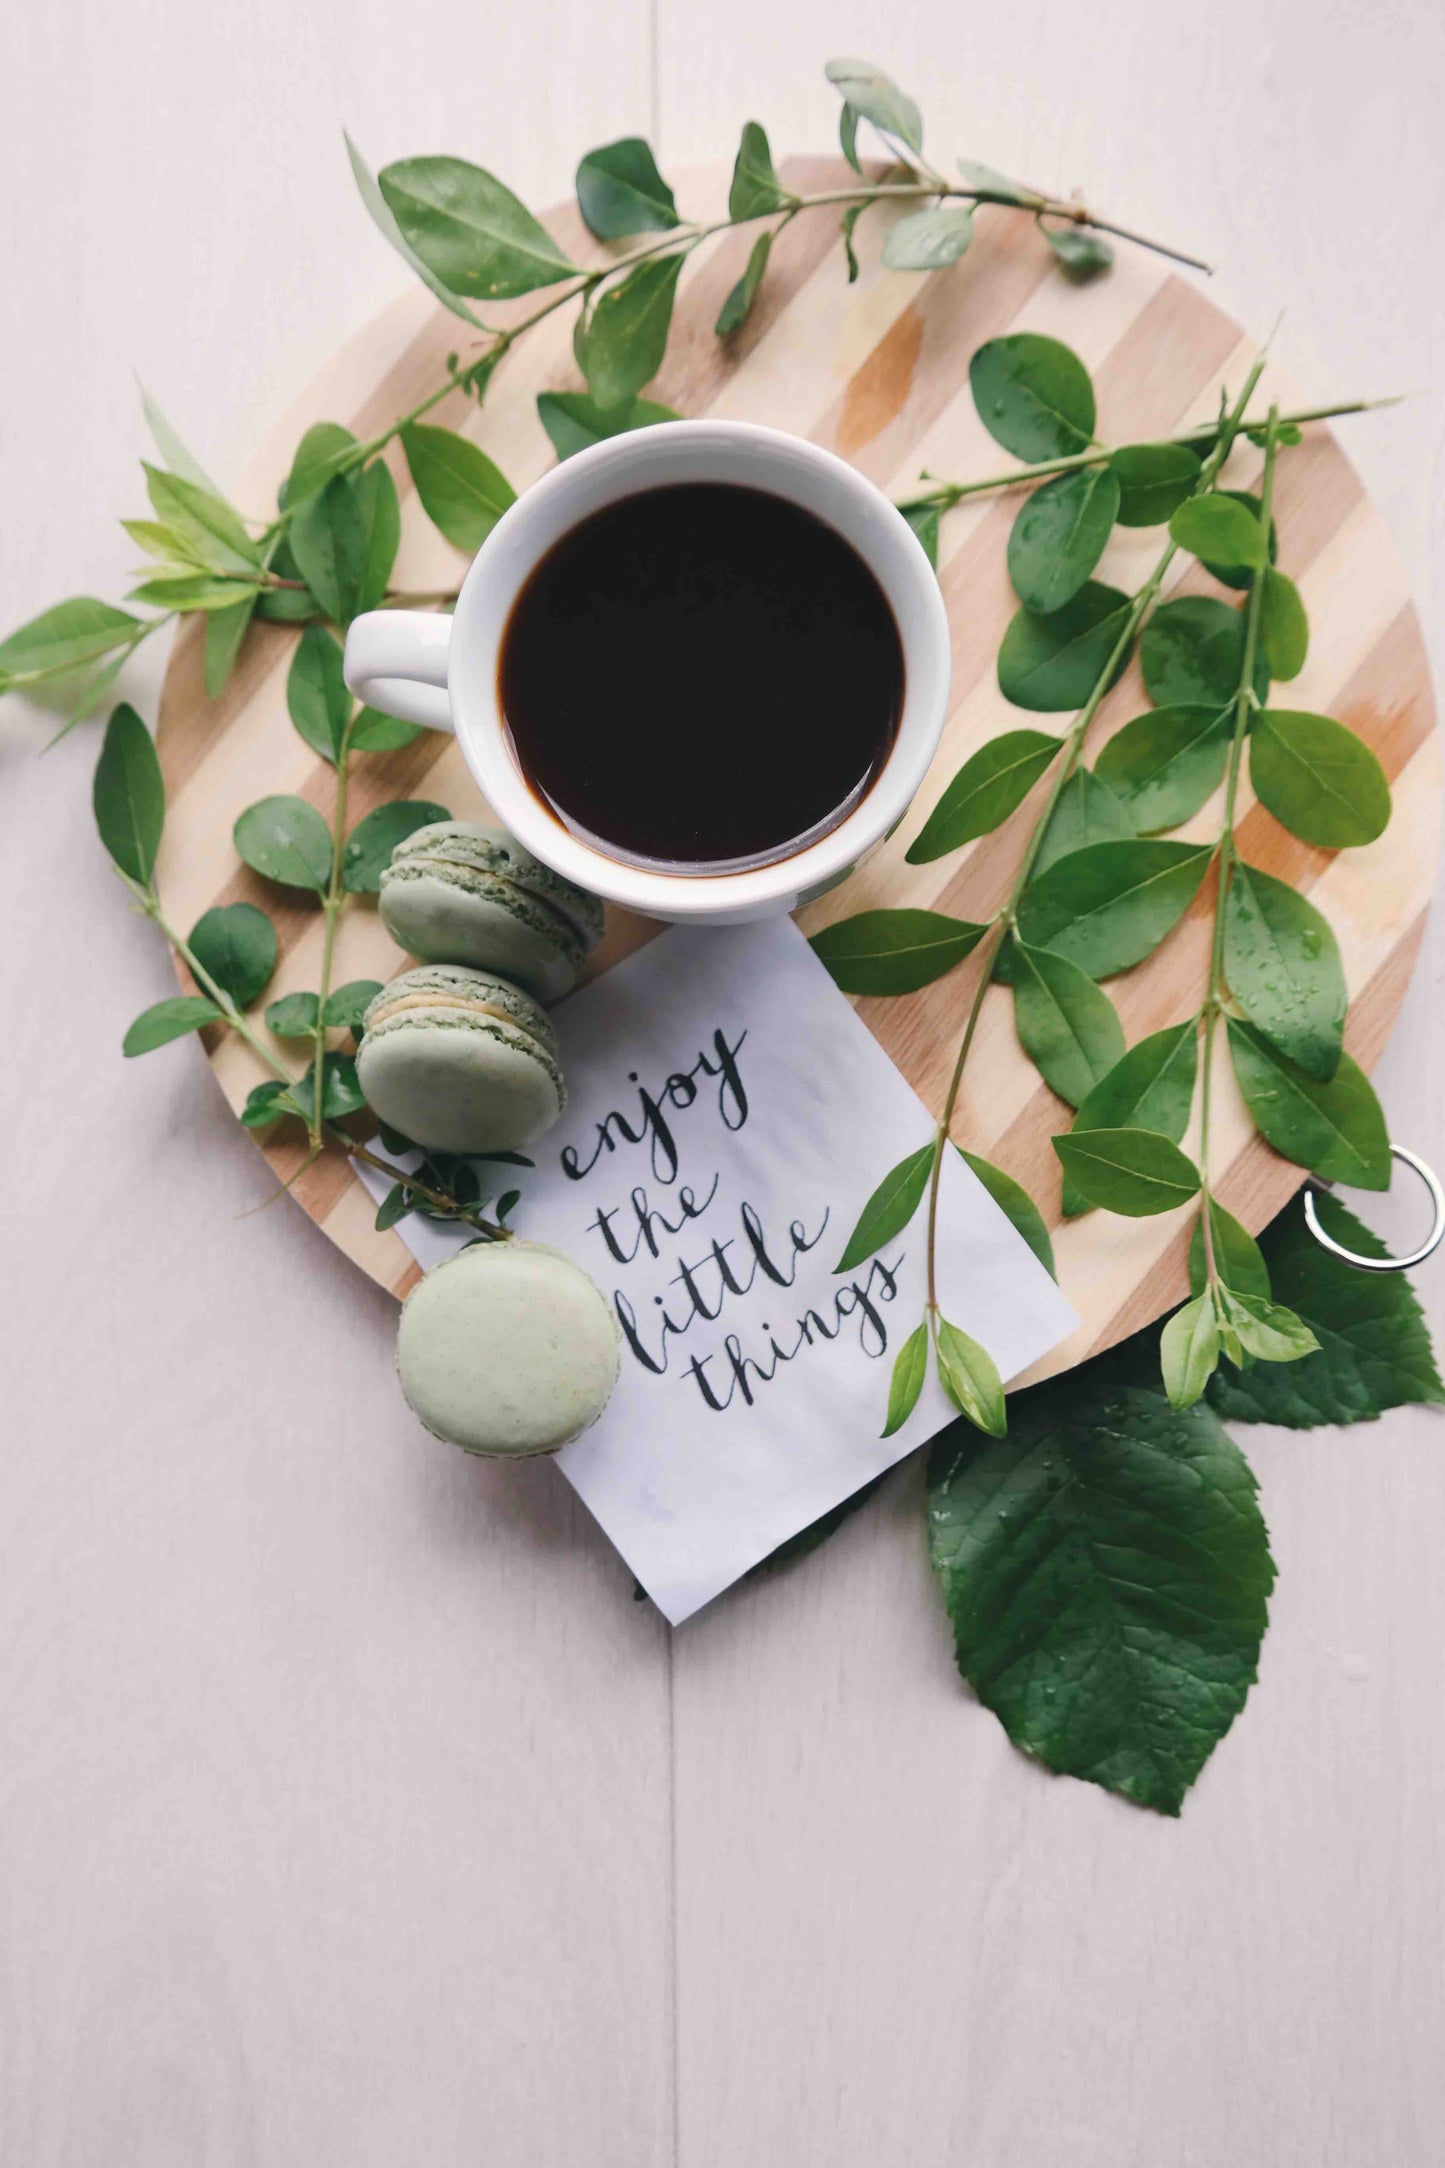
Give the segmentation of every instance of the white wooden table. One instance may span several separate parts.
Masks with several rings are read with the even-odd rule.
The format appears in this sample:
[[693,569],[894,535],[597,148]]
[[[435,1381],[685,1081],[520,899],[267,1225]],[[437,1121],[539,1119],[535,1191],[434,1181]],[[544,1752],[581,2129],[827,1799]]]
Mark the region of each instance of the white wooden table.
[[[90,830],[91,733],[36,761],[43,725],[13,702],[0,715],[0,892],[4,905],[4,1443],[0,1455],[0,2161],[13,2168],[954,2168],[1426,2168],[1445,2154],[1442,1639],[1445,1434],[1425,1411],[1343,1433],[1249,1434],[1282,1571],[1259,1687],[1175,1826],[1026,1765],[958,1685],[923,1554],[916,1468],[806,1565],[731,1598],[672,1639],[551,1469],[481,1470],[420,1437],[393,1391],[390,1305],[283,1203],[191,1050],[120,1063],[124,1023],[171,987],[165,957],[121,904]],[[726,153],[750,114],[789,147],[828,142],[836,108],[817,71],[829,51],[873,54],[922,94],[935,144],[1067,188],[1217,259],[1222,298],[1277,341],[1288,370],[1319,396],[1424,388],[1410,407],[1361,422],[1349,440],[1400,541],[1441,660],[1439,237],[1445,225],[1438,105],[1445,21],[1427,0],[1321,10],[1302,0],[958,6],[550,0],[410,10],[306,0],[203,9],[163,0],[104,10],[59,0],[6,18],[4,499],[0,538],[6,627],[67,591],[118,592],[131,554],[113,521],[138,507],[133,366],[221,475],[236,472],[264,422],[404,277],[355,204],[338,134],[344,121],[375,161],[427,148],[474,154],[539,204],[564,191],[583,148],[640,129],[671,159]],[[1442,939],[1432,938],[1380,1080],[1397,1134],[1441,1161]],[[1422,1289],[1445,1333],[1445,1266]],[[131,688],[149,708],[159,657]]]

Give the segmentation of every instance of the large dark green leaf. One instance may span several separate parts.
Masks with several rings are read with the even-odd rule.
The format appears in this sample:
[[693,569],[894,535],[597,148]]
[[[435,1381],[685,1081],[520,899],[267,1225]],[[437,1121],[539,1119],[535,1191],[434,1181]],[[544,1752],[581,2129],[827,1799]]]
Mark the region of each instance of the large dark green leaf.
[[665,405],[641,399],[603,410],[587,394],[545,393],[537,395],[537,413],[561,461],[607,437],[680,419],[676,411]]
[[960,1155],[1051,1276],[1057,1277],[1053,1248],[1044,1218],[1027,1190],[1004,1170],[985,1159],[958,1147]]
[[1229,1019],[1229,1042],[1236,1076],[1252,1119],[1268,1143],[1284,1156],[1330,1180],[1379,1191],[1389,1187],[1391,1162],[1383,1113],[1367,1079],[1348,1053],[1341,1056],[1334,1077],[1325,1084],[1290,1063],[1250,1023]]
[[[1159,605],[1146,624],[1140,643],[1141,665],[1148,697],[1158,706],[1203,705],[1217,711],[1236,699],[1243,663],[1246,626],[1240,610],[1215,597],[1187,596]],[[1267,670],[1261,655],[1256,664],[1255,691],[1262,700],[1268,686]]]
[[[1090,580],[1060,609],[1046,616],[1021,608],[1009,623],[1000,647],[997,667],[1000,690],[1015,705],[1041,712],[1071,711],[1084,707],[1114,653],[1128,621],[1130,598],[1111,586]],[[1114,683],[1127,662],[1127,651],[1119,656],[1109,680]]]
[[298,796],[278,795],[258,801],[238,816],[233,833],[239,856],[256,871],[280,884],[321,893],[330,880],[332,845],[326,822],[315,808]]
[[1094,572],[1118,516],[1120,495],[1117,479],[1108,467],[1094,467],[1059,476],[1030,494],[1016,517],[1008,546],[1008,570],[1019,600],[1033,612],[1048,614],[1065,605]]
[[451,156],[413,158],[388,166],[379,175],[379,190],[408,246],[452,294],[487,299],[520,295],[573,275],[576,269],[545,229],[504,185],[487,171]]
[[342,649],[327,627],[317,625],[306,628],[294,652],[287,680],[287,701],[292,723],[303,740],[334,766],[339,761],[354,703],[344,680]]
[[1158,1132],[1136,1127],[1082,1130],[1053,1138],[1054,1148],[1074,1188],[1093,1206],[1130,1216],[1150,1216],[1179,1207],[1199,1192],[1199,1169],[1173,1141]]
[[972,239],[973,205],[956,203],[936,206],[913,213],[889,228],[884,240],[882,260],[886,267],[903,271],[926,272],[947,267],[957,261],[966,251]]
[[257,1001],[275,972],[278,954],[277,936],[269,917],[252,903],[238,902],[210,909],[202,915],[190,933],[188,946],[203,970],[243,1011]]
[[1164,524],[1193,489],[1203,468],[1198,455],[1187,446],[1164,443],[1128,445],[1114,452],[1111,463],[1121,489],[1119,523],[1133,528]]
[[891,1169],[869,1197],[834,1271],[845,1272],[872,1256],[901,1232],[915,1213],[929,1181],[935,1148],[932,1141]]
[[585,346],[586,372],[593,400],[603,409],[630,403],[659,369],[664,357],[683,256],[672,254],[644,261],[618,284],[605,289],[591,315]]
[[1076,1107],[1124,1052],[1124,1033],[1112,1004],[1090,977],[1073,962],[1056,954],[1015,941],[1012,952],[1015,1022],[1020,1042],[1051,1090]]
[[1160,1392],[1120,1384],[1121,1366],[1111,1354],[1012,1398],[1010,1436],[994,1444],[957,1424],[935,1441],[928,1463],[931,1554],[954,1629],[958,1668],[1018,1745],[1056,1771],[1084,1778],[1171,1815],[1241,1707],[1255,1676],[1273,1572],[1253,1477],[1241,1454],[1208,1407],[1173,1412]]
[[1057,860],[1092,843],[1127,839],[1137,832],[1127,810],[1109,786],[1092,771],[1080,766],[1068,779],[1058,797],[1038,845],[1032,868],[1035,878]]
[[590,231],[601,240],[613,240],[642,232],[668,230],[679,223],[673,192],[661,175],[649,144],[639,136],[621,139],[586,154],[578,166],[575,185],[579,209]]
[[1073,351],[1056,339],[1035,333],[1014,333],[990,340],[976,350],[970,363],[970,383],[978,415],[994,439],[1022,461],[1039,462],[1084,451],[1092,442],[1096,416],[1095,399],[1088,371]]
[[[1310,1234],[1297,1200],[1273,1222],[1260,1241],[1275,1294],[1309,1325],[1320,1344],[1318,1352],[1288,1365],[1258,1364],[1242,1373],[1223,1368],[1210,1383],[1209,1400],[1227,1419],[1268,1422],[1302,1428],[1375,1419],[1384,1411],[1404,1404],[1445,1402],[1423,1312],[1404,1273],[1363,1273],[1327,1252]],[[1385,1258],[1386,1247],[1333,1196],[1317,1196],[1315,1208],[1326,1231],[1345,1246],[1366,1256]]]
[[1130,721],[1103,746],[1096,760],[1096,770],[1127,805],[1140,832],[1150,833],[1180,826],[1200,810],[1224,778],[1233,723],[1233,712],[1199,704],[1157,708]]
[[165,791],[159,762],[151,735],[136,710],[123,702],[110,714],[95,772],[92,798],[94,815],[101,840],[117,867],[130,879],[146,887],[151,879],[164,825]]
[[362,548],[360,577],[352,612],[358,614],[378,607],[384,598],[400,544],[401,532],[400,503],[394,480],[384,461],[379,459],[349,478],[360,506],[362,523]]
[[350,893],[376,894],[379,890],[381,874],[389,864],[394,848],[419,828],[452,818],[447,807],[428,801],[394,801],[377,806],[358,823],[346,841],[342,864],[342,885]]
[[1062,742],[1058,737],[1031,730],[1008,731],[982,745],[957,772],[906,855],[909,863],[927,863],[998,827],[1011,815],[1058,754]]
[[811,938],[811,946],[844,992],[861,995],[898,995],[913,992],[945,975],[969,954],[985,931],[984,926],[927,910],[900,908],[867,911],[832,925]]
[[766,133],[759,123],[751,121],[744,124],[730,189],[729,214],[733,220],[744,221],[779,209],[787,199],[776,174]]
[[[1179,1143],[1187,1127],[1197,1075],[1197,1027],[1193,1020],[1152,1033],[1123,1054],[1079,1104],[1072,1132],[1092,1129],[1142,1128],[1156,1131]],[[1065,1180],[1062,1210],[1071,1217],[1090,1208],[1088,1200]]]
[[1176,925],[1197,892],[1213,855],[1211,846],[1141,839],[1092,845],[1057,861],[1027,888],[1019,906],[1019,929],[1024,940],[1037,947],[1048,947],[1070,958],[1092,977],[1102,978],[1129,968],[1151,953]]
[[1391,808],[1390,787],[1378,758],[1354,732],[1332,719],[1315,713],[1268,709],[1257,718],[1250,742],[1250,775],[1257,797],[1283,825],[1302,840],[1328,848],[1363,845],[1376,839],[1388,824]]
[[443,536],[456,547],[474,553],[516,498],[515,490],[488,455],[468,439],[451,430],[413,422],[401,430],[401,441],[422,507]]
[[289,522],[288,540],[300,574],[328,617],[339,624],[347,624],[358,611],[363,584],[367,576],[370,533],[367,511],[352,474],[339,475],[303,501]]
[[1338,945],[1329,924],[1313,904],[1291,886],[1236,859],[1225,901],[1225,969],[1231,991],[1255,1027],[1298,1067],[1325,1082],[1335,1075],[1341,1052],[1348,993]]

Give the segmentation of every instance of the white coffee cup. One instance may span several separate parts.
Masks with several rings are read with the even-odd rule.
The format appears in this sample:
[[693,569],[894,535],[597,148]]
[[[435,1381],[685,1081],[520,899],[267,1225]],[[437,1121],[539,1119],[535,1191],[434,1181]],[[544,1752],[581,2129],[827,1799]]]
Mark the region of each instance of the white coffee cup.
[[[932,762],[945,718],[951,663],[949,628],[936,575],[904,518],[874,486],[838,457],[794,436],[748,423],[702,420],[666,424],[607,439],[555,467],[512,506],[494,528],[468,571],[453,616],[401,611],[370,612],[351,623],[345,647],[345,682],[360,699],[386,713],[456,735],[467,765],[493,813],[536,857],[585,889],[618,904],[667,920],[739,922],[790,910],[839,881],[901,818]],[[557,541],[597,510],[652,487],[699,482],[728,483],[765,490],[810,511],[843,537],[871,569],[891,606],[901,640],[906,678],[895,743],[877,779],[854,809],[819,839],[771,863],[731,872],[657,870],[616,859],[574,835],[530,787],[511,748],[498,694],[499,653],[512,605],[531,571]],[[680,691],[679,728],[686,728],[686,687]]]

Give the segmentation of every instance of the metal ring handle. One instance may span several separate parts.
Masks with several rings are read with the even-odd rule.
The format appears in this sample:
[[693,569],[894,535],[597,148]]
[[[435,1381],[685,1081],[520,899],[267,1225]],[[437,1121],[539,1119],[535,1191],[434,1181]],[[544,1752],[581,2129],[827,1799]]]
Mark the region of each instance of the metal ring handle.
[[1342,1245],[1321,1226],[1315,1207],[1315,1195],[1318,1189],[1328,1189],[1332,1186],[1317,1180],[1305,1185],[1304,1215],[1311,1234],[1323,1247],[1357,1269],[1376,1273],[1406,1270],[1425,1261],[1445,1239],[1445,1189],[1431,1168],[1418,1156],[1403,1146],[1392,1143],[1389,1148],[1392,1156],[1413,1168],[1428,1189],[1433,1203],[1434,1219],[1429,1235],[1421,1246],[1405,1257],[1380,1259],[1363,1256]]

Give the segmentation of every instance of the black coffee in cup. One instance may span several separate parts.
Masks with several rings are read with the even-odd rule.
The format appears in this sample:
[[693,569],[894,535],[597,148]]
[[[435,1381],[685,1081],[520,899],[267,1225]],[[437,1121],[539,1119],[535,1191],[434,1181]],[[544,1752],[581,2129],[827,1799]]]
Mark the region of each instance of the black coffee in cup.
[[785,858],[837,826],[866,795],[892,752],[904,695],[903,646],[891,608],[875,576],[848,542],[810,512],[768,492],[730,484],[694,483],[648,489],[590,515],[557,541],[535,566],[513,604],[499,655],[499,697],[514,754],[531,788],[575,836],[616,859],[675,872],[724,873]]

